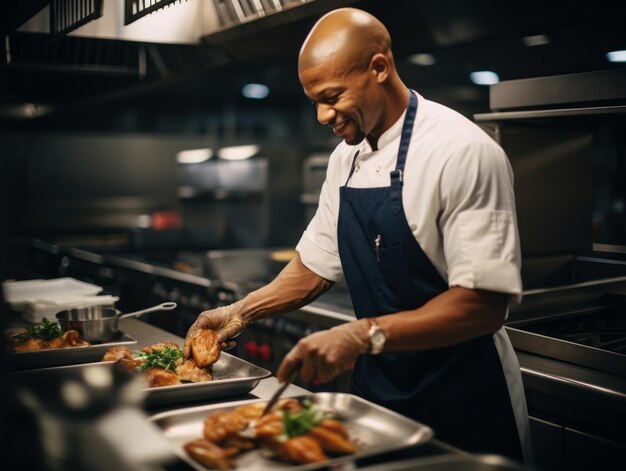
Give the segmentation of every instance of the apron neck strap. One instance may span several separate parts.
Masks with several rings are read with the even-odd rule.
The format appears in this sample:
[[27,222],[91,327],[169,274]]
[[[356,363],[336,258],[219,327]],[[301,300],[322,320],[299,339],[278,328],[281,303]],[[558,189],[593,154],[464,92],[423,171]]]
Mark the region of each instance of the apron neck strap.
[[[418,102],[415,93],[409,89],[409,102],[403,124],[398,154],[396,164],[396,169],[390,172],[392,191],[392,199],[399,197],[398,189],[397,187],[402,185],[404,168],[416,115]],[[349,174],[344,185],[346,187],[355,170],[355,163],[360,151],[357,151],[353,157]]]
[[347,186],[350,179],[354,172],[355,168],[355,163],[358,156],[360,152],[360,150],[357,150],[352,160],[351,167],[347,178],[345,184],[344,182],[344,186]]
[[396,164],[396,169],[390,172],[391,187],[390,192],[390,203],[392,212],[396,214],[403,209],[401,199],[402,195],[403,173],[415,120],[417,108],[417,96],[409,89],[409,103],[404,120]]

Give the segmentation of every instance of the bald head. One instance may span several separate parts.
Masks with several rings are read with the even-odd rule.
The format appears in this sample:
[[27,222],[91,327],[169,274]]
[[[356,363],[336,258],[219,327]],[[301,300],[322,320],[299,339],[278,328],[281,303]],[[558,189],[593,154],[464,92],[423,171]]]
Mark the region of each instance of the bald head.
[[375,150],[378,138],[403,114],[408,102],[408,90],[400,78],[394,65],[389,32],[380,21],[368,13],[354,8],[341,8],[328,13],[317,21],[302,45],[298,61],[298,75],[305,94],[316,106],[317,119],[322,124],[330,126],[336,136],[342,137],[347,144],[354,145],[366,138]]
[[386,54],[392,62],[390,37],[386,28],[378,19],[366,12],[352,8],[341,8],[328,13],[318,20],[306,38],[300,50],[298,65],[299,71],[318,66],[331,60],[337,64],[341,64],[349,69],[361,66],[366,67],[372,57],[378,53]]

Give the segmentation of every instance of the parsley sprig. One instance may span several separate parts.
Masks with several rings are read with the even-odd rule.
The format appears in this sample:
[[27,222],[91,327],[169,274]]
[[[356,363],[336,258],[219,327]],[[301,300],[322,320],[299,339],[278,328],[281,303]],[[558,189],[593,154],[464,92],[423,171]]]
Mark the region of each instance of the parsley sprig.
[[27,331],[23,333],[16,335],[15,339],[19,341],[24,341],[30,338],[38,338],[46,341],[63,336],[63,332],[60,327],[56,322],[51,322],[44,317],[41,322],[33,325],[27,326]]
[[327,414],[308,399],[302,401],[303,407],[300,411],[294,412],[290,412],[286,410],[283,412],[284,430],[288,438],[304,434],[317,425],[322,420],[327,417]]
[[182,358],[184,352],[178,348],[168,345],[166,345],[162,348],[153,350],[149,352],[143,352],[138,356],[143,360],[143,364],[139,368],[140,371],[145,371],[153,367],[160,367],[166,370],[174,371],[177,365],[178,360]]

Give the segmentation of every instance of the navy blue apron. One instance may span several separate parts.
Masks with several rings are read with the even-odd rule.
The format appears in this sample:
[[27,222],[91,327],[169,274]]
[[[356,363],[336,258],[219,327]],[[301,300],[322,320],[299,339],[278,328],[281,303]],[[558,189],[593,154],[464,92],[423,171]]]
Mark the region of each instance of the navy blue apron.
[[[497,453],[522,462],[521,447],[503,370],[492,336],[488,335],[449,347],[431,350],[383,353],[379,355],[360,355],[353,373],[351,392],[430,426],[440,440],[474,453]],[[396,167],[391,173],[391,186],[375,188],[348,188],[348,183],[354,171],[357,154],[354,158],[346,184],[340,188],[340,204],[338,222],[338,242],[340,259],[357,318],[378,316],[417,308],[447,289],[447,284],[424,253],[409,227],[402,205],[403,173],[417,108],[417,97],[410,91],[410,99],[403,126]]]

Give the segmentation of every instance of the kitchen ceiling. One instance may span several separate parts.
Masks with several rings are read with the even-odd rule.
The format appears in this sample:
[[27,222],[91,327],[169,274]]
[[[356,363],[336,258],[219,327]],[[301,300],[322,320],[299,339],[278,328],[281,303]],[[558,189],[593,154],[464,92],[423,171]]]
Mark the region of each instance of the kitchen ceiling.
[[[263,83],[271,87],[270,104],[285,106],[305,100],[296,78],[296,59],[299,46],[320,13],[287,21],[275,21],[281,13],[207,36],[198,45],[156,44],[109,39],[69,36],[52,39],[47,34],[16,32],[18,27],[49,2],[25,0],[2,6],[3,60],[0,66],[0,123],[7,125],[61,118],[74,110],[106,111],[117,106],[144,108],[201,106],[219,108],[241,99],[241,86],[249,81]],[[370,11],[384,22],[391,32],[398,69],[408,85],[433,98],[469,112],[487,111],[489,89],[469,83],[469,73],[475,70],[494,70],[503,80],[605,69],[624,65],[608,63],[605,56],[607,51],[626,48],[626,29],[615,2],[586,0],[582,2],[529,0],[515,3],[490,0],[453,0],[394,2],[366,0],[351,2],[355,6]],[[413,64],[407,59],[417,53],[431,53],[436,63],[427,67]],[[524,44],[523,37],[545,35],[551,42],[530,47]],[[167,17],[168,9],[154,13]],[[333,4],[320,1],[319,5]]]

